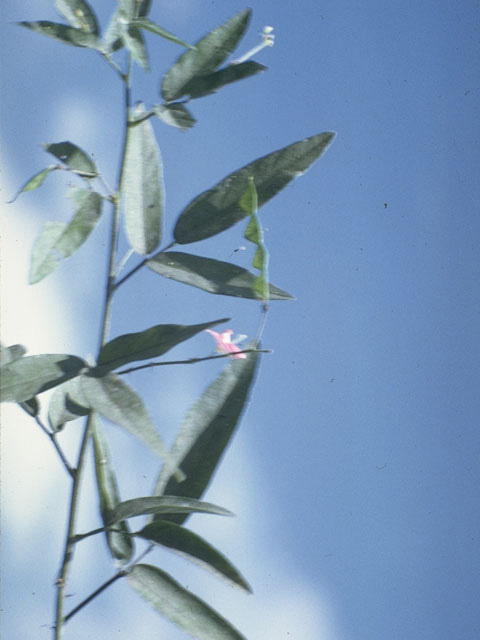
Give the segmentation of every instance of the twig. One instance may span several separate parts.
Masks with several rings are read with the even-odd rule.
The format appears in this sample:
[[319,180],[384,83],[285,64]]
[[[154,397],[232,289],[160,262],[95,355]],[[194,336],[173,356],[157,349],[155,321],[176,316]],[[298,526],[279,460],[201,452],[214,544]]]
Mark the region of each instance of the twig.
[[51,431],[44,425],[39,417],[35,416],[35,420],[44,433],[49,437],[59,456],[65,468],[71,477],[74,478],[75,476],[75,470],[71,466],[68,461],[63,451],[57,441],[56,436],[56,432]]
[[[184,360],[153,362],[143,365],[141,365],[122,370],[116,373],[119,375],[126,374],[136,371],[152,367],[172,365],[193,364],[200,362],[217,359],[231,357],[233,356],[230,353],[226,354],[222,354],[195,358],[191,358]],[[252,348],[237,352],[235,352],[235,355],[251,353],[273,353],[273,350],[263,349],[256,349]]]
[[117,580],[125,576],[128,572],[125,570],[121,570],[111,578],[100,586],[98,589],[93,592],[85,599],[64,617],[63,622],[65,623],[102,592],[106,589]]
[[120,570],[113,576],[93,592],[63,618],[65,623],[85,606],[117,580],[125,576],[130,572],[131,568],[137,564],[149,553],[153,550],[154,546],[152,543],[130,564],[128,569],[126,568]]
[[[135,273],[147,263],[150,258],[146,257],[141,262],[122,278],[115,283],[112,290],[116,290],[119,287]],[[155,255],[157,255],[166,251],[173,247],[177,243],[173,240],[171,243],[161,250]]]

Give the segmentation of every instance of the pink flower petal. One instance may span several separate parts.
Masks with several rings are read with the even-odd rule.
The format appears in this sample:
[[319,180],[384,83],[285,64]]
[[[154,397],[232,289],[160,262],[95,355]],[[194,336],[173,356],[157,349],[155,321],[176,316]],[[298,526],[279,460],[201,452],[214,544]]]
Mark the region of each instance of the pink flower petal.
[[241,349],[235,344],[231,343],[231,337],[234,332],[230,328],[221,333],[219,333],[213,330],[208,329],[205,331],[212,335],[215,340],[217,345],[217,349],[220,353],[231,354],[233,358],[246,358],[246,354],[240,352],[243,350]]

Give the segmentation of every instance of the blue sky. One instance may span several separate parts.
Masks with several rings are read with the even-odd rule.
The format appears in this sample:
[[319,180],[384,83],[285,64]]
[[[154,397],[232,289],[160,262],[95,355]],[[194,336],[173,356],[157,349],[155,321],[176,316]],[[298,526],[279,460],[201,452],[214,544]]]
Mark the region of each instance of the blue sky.
[[[478,494],[480,462],[478,374],[480,309],[478,244],[479,230],[479,7],[478,2],[330,2],[274,3],[269,0],[252,5],[253,19],[238,55],[256,44],[264,24],[274,25],[277,43],[256,57],[269,71],[191,104],[198,125],[185,134],[158,123],[154,124],[165,165],[168,240],[175,218],[193,197],[251,160],[300,139],[330,129],[339,134],[329,150],[310,171],[261,209],[273,283],[295,294],[297,301],[272,303],[263,342],[275,352],[264,359],[251,406],[207,497],[235,511],[237,518],[227,522],[194,516],[191,525],[225,552],[251,581],[255,594],[248,598],[164,553],[156,559],[231,619],[250,640],[364,640],[371,639],[474,640],[480,632],[477,598],[480,570]],[[121,139],[121,87],[111,70],[90,52],[65,46],[9,24],[16,20],[58,19],[49,1],[4,2],[2,10],[3,85],[2,203],[31,175],[50,163],[40,144],[69,139],[92,153],[113,185]],[[70,178],[51,176],[43,188],[4,208],[4,341],[24,343],[32,352],[71,352],[84,356],[96,350],[107,215],[87,245],[42,284],[25,287],[31,242],[46,220],[68,219],[73,207],[63,197]],[[15,408],[5,409],[3,429],[3,582],[4,636],[48,638],[53,607],[53,583],[63,536],[67,481],[42,436]],[[143,272],[118,292],[112,336],[164,322],[195,323],[229,315],[234,330],[254,336],[260,317],[257,303],[210,295]],[[167,637],[172,640],[186,637],[149,611],[125,585],[117,585],[67,627],[65,638]],[[128,379],[143,395],[167,440],[171,442],[185,412],[222,367],[216,362]],[[245,7],[236,2],[156,1],[150,18],[191,43]],[[150,491],[158,462],[112,427],[115,457],[135,456],[120,485],[125,499]],[[181,51],[148,34],[152,73],[135,70],[134,98],[159,103],[159,79]],[[112,573],[101,540],[81,548],[71,591],[79,599]],[[241,250],[243,229],[240,225],[222,235],[183,249],[248,266],[252,254]],[[182,357],[211,353],[210,337],[202,335],[175,350]],[[103,26],[109,18],[110,2],[92,2]],[[77,433],[64,434],[66,449],[74,455]],[[96,525],[85,498],[85,528]]]

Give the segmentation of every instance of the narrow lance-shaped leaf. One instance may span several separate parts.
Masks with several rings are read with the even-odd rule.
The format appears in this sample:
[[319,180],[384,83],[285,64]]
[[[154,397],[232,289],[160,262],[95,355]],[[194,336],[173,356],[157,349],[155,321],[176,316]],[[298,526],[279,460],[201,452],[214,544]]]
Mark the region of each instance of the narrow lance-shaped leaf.
[[[51,427],[54,431],[60,431],[67,422],[73,421],[88,414],[91,411],[83,405],[78,404],[80,378],[76,377],[58,386],[52,394],[50,398],[48,410],[48,420]],[[77,403],[72,399],[73,395],[77,398]]]
[[138,10],[138,14],[139,18],[147,16],[150,10],[152,0],[141,0],[140,5]]
[[[200,498],[207,487],[222,456],[229,443],[247,403],[259,360],[259,353],[246,353],[246,358],[233,360],[207,389],[187,415],[171,452],[173,463],[185,473],[186,479],[182,482],[177,481],[165,465],[162,469],[154,491],[155,495],[174,495],[195,498]],[[161,518],[181,524],[187,516],[172,515]],[[256,344],[249,344],[246,348],[253,348]]]
[[0,343],[0,367],[10,363],[24,356],[27,350],[23,345],[17,344],[6,346]]
[[17,199],[21,193],[30,191],[39,188],[43,183],[48,174],[57,169],[57,165],[52,165],[44,169],[33,176],[22,186],[9,203],[13,203]]
[[182,55],[163,78],[161,92],[165,101],[173,101],[185,95],[187,86],[195,77],[211,73],[218,68],[237,46],[247,27],[252,11],[248,9],[232,17],[228,22],[209,33],[195,45],[195,50],[189,50]]
[[174,231],[174,240],[180,244],[186,244],[207,238],[227,229],[248,215],[240,205],[240,199],[247,189],[249,176],[254,178],[258,197],[258,207],[261,207],[296,177],[302,175],[326,150],[334,138],[334,132],[325,132],[295,143],[261,158],[232,173],[215,186],[194,199],[179,216]]
[[206,329],[229,320],[228,317],[195,325],[157,325],[141,332],[126,334],[113,339],[103,347],[98,359],[98,365],[102,372],[115,369],[130,362],[154,358],[164,354],[176,345],[192,337],[198,333]]
[[143,36],[139,28],[133,24],[125,24],[127,25],[122,25],[121,36],[127,48],[131,54],[133,59],[136,60],[145,71],[149,70],[148,54]]
[[55,0],[54,4],[56,8],[69,22],[72,26],[88,33],[92,33],[98,36],[99,32],[97,20],[94,11],[85,0]]
[[97,193],[87,189],[73,188],[70,193],[77,204],[77,210],[70,223],[58,222],[48,222],[37,237],[33,246],[30,266],[29,283],[33,284],[41,280],[48,275],[57,267],[60,260],[71,256],[86,240],[97,224],[101,215],[102,197]]
[[64,354],[44,354],[42,355],[26,356],[18,359],[2,367],[0,371],[0,389],[1,401],[7,401],[20,402],[28,400],[34,396],[60,384],[78,375],[86,365],[84,361],[76,356]]
[[38,33],[61,41],[72,46],[91,48],[101,50],[101,45],[99,39],[95,34],[86,31],[62,24],[56,23],[49,21],[23,21],[15,23]]
[[187,108],[182,103],[173,103],[166,105],[154,105],[154,113],[167,124],[185,131],[193,127],[196,121]]
[[[104,525],[108,526],[112,512],[120,502],[119,490],[107,436],[98,415],[94,414],[92,421],[92,428],[91,432],[94,448],[95,470],[100,510]],[[126,522],[122,521],[117,523],[116,527],[119,531],[106,530],[106,538],[112,557],[124,564],[130,560],[134,548],[132,538],[129,534],[129,528]]]
[[[22,345],[18,344],[6,346],[0,344],[0,368],[22,357],[26,352],[26,348]],[[19,406],[27,413],[31,416],[37,416],[40,407],[38,401],[34,396],[25,401],[19,403]]]
[[34,284],[40,281],[52,272],[58,265],[61,257],[55,248],[56,245],[67,226],[65,222],[47,222],[40,233],[36,238],[34,242],[30,261],[29,278],[29,284]]
[[268,272],[268,252],[265,246],[263,230],[258,215],[258,198],[253,177],[249,177],[247,190],[240,199],[240,205],[244,211],[250,215],[250,219],[245,232],[244,237],[257,246],[254,256],[252,266],[260,271],[260,275],[255,280],[253,287],[255,292],[262,298],[265,303],[269,301]]
[[124,47],[124,42],[122,38],[122,34],[124,27],[123,23],[124,21],[120,3],[113,13],[107,28],[105,31],[102,43],[102,51],[107,54],[110,54]]
[[134,20],[132,24],[137,27],[147,30],[166,39],[182,46],[195,51],[195,47],[185,42],[173,34],[159,26],[153,22],[146,18],[139,17],[139,18]]
[[[158,246],[161,240],[164,195],[163,174],[163,165],[151,123],[147,119],[140,124],[129,126],[126,153],[121,184],[121,189],[124,200],[126,232],[131,246],[136,252],[143,255],[153,252]],[[132,114],[132,120],[146,113],[143,105],[138,104]]]
[[72,170],[84,177],[91,178],[96,177],[98,173],[95,163],[89,155],[78,146],[68,141],[57,143],[43,144],[45,150],[53,155],[60,160]]
[[185,589],[169,575],[156,567],[145,564],[137,564],[127,576],[127,580],[132,588],[159,613],[177,625],[198,640],[247,640],[232,625],[203,601]]
[[75,187],[70,190],[69,195],[74,201],[76,205],[76,213],[57,242],[55,248],[66,258],[71,256],[86,240],[97,224],[101,216],[103,200],[100,194],[91,190]]
[[163,520],[159,520],[145,526],[142,530],[133,534],[140,537],[173,550],[226,580],[230,583],[240,587],[250,593],[251,588],[247,581],[225,556],[197,534],[177,524]]
[[142,515],[155,514],[163,514],[181,513],[179,514],[201,513],[226,516],[232,516],[235,514],[224,508],[214,504],[194,499],[174,496],[163,496],[161,497],[144,497],[128,500],[120,503],[112,510],[109,520],[110,525],[125,519]]
[[90,408],[98,412],[104,417],[125,429],[144,443],[155,453],[164,460],[168,468],[180,480],[184,475],[177,471],[175,466],[171,464],[172,457],[166,450],[161,437],[153,425],[145,407],[139,395],[129,386],[112,373],[105,376],[97,378],[92,375],[84,375],[81,379],[81,388],[84,398]]
[[[213,259],[180,252],[169,251],[159,253],[147,261],[146,265],[155,272],[163,276],[204,290],[210,293],[252,299],[256,299],[260,297],[253,287],[258,277],[245,269],[233,264]],[[294,296],[270,283],[268,296],[270,300],[293,300]]]
[[184,87],[184,94],[189,95],[192,100],[215,92],[224,86],[247,78],[266,70],[267,67],[259,63],[252,61],[248,61],[242,63],[230,65],[222,69],[212,73],[195,77]]

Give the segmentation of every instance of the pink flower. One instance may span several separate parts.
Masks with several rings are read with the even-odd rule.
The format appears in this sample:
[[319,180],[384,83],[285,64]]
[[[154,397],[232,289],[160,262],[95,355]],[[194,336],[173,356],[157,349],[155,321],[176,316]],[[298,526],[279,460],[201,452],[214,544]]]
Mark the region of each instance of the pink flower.
[[221,353],[228,354],[232,354],[232,358],[246,358],[246,354],[240,352],[242,351],[233,341],[232,343],[231,337],[234,332],[230,329],[225,330],[221,333],[208,329],[205,331],[212,335],[216,342],[217,346],[217,350]]

